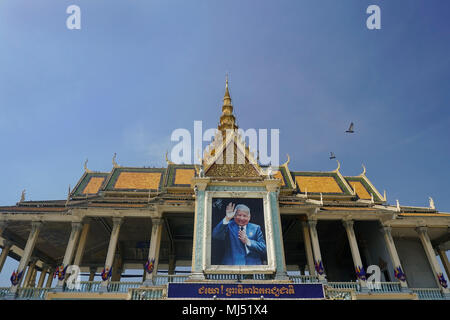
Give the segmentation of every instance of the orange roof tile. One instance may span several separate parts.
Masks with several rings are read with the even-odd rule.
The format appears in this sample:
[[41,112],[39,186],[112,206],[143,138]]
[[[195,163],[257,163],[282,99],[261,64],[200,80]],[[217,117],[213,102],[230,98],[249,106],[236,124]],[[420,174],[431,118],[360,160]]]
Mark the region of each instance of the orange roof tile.
[[96,194],[100,188],[105,179],[104,177],[91,177],[91,178],[85,188],[83,189],[82,194]]
[[114,186],[114,189],[159,189],[160,180],[162,175],[160,172],[121,172]]
[[175,179],[174,184],[177,185],[183,184],[186,185],[190,185],[191,181],[191,180],[195,175],[195,170],[193,169],[179,169],[177,168],[175,172]]
[[356,193],[360,199],[371,199],[371,196],[361,182],[357,181],[349,181],[349,183],[351,186],[356,192]]
[[300,189],[304,192],[306,189],[308,193],[343,193],[343,192],[336,181],[333,177],[325,176],[296,176],[295,179]]

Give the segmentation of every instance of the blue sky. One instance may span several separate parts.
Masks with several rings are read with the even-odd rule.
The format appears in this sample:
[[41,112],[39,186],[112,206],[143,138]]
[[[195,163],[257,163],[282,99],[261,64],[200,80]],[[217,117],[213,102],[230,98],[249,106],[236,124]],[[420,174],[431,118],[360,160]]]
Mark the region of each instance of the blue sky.
[[[398,199],[402,205],[428,206],[428,197],[432,196],[438,210],[450,213],[450,109],[450,20],[450,1],[319,0],[295,1],[127,0],[42,0],[38,1],[2,0],[0,4],[0,168],[0,205],[11,205],[17,202],[23,189],[27,190],[26,200],[66,199],[69,183],[73,188],[83,173],[83,163],[87,157],[90,170],[110,171],[112,155],[117,152],[117,163],[126,166],[165,166],[164,153],[171,148],[170,135],[175,128],[193,129],[193,120],[202,120],[205,128],[216,127],[221,113],[225,74],[230,72],[230,90],[239,126],[245,128],[280,128],[280,161],[284,162],[286,153],[291,156],[290,169],[300,171],[332,171],[337,163],[329,159],[329,152],[334,152],[341,164],[341,174],[355,176],[362,172],[361,163],[366,164],[368,177],[381,193],[386,189],[389,204]],[[366,8],[373,3],[381,7],[381,30],[368,30]],[[68,30],[66,8],[73,3],[81,8],[81,30]],[[355,123],[355,135],[344,133],[351,121]]]

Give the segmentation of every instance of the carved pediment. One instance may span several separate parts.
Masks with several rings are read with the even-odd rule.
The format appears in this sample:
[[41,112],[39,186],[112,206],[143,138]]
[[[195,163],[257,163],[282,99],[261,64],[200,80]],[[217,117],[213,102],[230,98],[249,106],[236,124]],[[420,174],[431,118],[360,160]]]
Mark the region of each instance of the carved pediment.
[[250,154],[249,150],[237,139],[237,136],[235,136],[227,141],[226,147],[218,149],[218,154],[215,153],[215,149],[211,154],[212,158],[207,164],[205,172],[205,176],[212,177],[219,177],[224,178],[229,177],[233,178],[240,177],[260,177],[262,174],[262,170]]

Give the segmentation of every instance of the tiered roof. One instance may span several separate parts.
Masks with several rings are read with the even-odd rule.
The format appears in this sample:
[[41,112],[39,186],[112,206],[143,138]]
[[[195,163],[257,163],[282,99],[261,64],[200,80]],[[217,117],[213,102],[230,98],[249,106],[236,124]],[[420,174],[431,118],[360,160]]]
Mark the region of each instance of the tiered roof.
[[[201,165],[174,164],[166,158],[167,166],[162,168],[134,167],[120,167],[113,156],[113,169],[109,172],[94,172],[85,167],[84,173],[66,200],[50,201],[20,201],[16,206],[0,207],[0,212],[63,212],[72,207],[93,207],[144,208],[151,203],[193,204],[194,198],[193,178],[203,174],[215,180],[249,181],[253,183],[267,179],[268,168],[261,166],[238,132],[236,124],[227,80],[221,118],[216,136],[211,144],[205,151]],[[366,176],[366,167],[359,176],[343,176],[340,172],[340,163],[335,170],[326,172],[302,171],[291,171],[288,166],[290,159],[288,155],[288,160],[272,173],[273,178],[280,180],[280,207],[295,207],[313,204],[320,207],[320,211],[333,211],[352,210],[363,211],[388,210],[407,215],[433,214],[440,215],[434,207],[427,208],[396,206],[386,205],[386,195],[382,196]],[[225,163],[225,150],[229,145],[233,145],[234,158],[240,153],[245,159],[244,164],[219,164],[218,159]],[[226,130],[233,131],[233,136],[226,135]]]

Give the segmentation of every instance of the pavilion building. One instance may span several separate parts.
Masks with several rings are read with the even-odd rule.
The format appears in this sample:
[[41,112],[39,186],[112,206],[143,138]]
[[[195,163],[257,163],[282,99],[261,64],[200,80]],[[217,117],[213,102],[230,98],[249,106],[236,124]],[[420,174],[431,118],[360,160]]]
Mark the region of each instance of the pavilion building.
[[[306,172],[289,169],[289,159],[273,171],[261,165],[238,132],[227,81],[217,136],[205,152],[200,165],[176,164],[168,160],[165,168],[127,167],[118,165],[114,157],[111,172],[90,171],[85,163],[85,172],[65,200],[26,201],[24,196],[16,205],[0,207],[0,273],[8,256],[20,262],[11,279],[11,286],[0,290],[0,297],[11,299],[73,299],[92,298],[123,299],[170,299],[170,284],[319,284],[323,289],[325,299],[450,299],[446,276],[450,274],[450,266],[446,253],[450,246],[450,213],[438,212],[431,198],[429,208],[387,204],[385,193],[381,194],[366,176],[366,169],[358,176],[341,175],[339,162],[335,170],[327,172]],[[267,255],[264,265],[258,266],[217,265],[211,234],[216,207],[228,199],[259,199],[264,212],[259,219],[264,227]],[[88,281],[81,281],[78,287],[68,286],[70,266],[79,266],[81,274],[89,275]],[[135,270],[139,281],[128,282],[125,270]],[[94,279],[101,274],[101,282]]]

